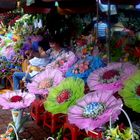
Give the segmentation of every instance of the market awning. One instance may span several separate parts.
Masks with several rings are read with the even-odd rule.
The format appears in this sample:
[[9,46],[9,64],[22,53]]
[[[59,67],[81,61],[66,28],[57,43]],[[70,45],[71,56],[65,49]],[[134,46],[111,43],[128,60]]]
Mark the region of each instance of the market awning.
[[140,3],[140,0],[101,0],[102,3],[107,4],[108,2],[108,1],[112,4],[122,5],[126,4],[124,5],[136,5]]
[[15,0],[0,0],[0,11],[1,13],[4,12],[15,9],[17,4],[17,1]]

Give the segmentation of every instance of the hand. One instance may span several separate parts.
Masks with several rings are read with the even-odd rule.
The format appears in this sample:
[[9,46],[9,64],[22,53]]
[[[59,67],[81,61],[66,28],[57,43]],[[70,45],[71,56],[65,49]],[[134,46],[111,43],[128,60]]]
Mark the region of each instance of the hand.
[[23,77],[22,80],[24,83],[26,81],[26,77]]
[[40,70],[40,71],[44,71],[45,69],[45,67],[41,67]]

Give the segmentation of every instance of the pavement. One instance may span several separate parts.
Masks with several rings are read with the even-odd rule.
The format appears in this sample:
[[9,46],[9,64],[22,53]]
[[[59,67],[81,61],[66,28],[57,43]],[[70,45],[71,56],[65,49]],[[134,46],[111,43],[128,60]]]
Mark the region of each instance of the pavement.
[[[49,129],[42,126],[40,126],[36,125],[34,121],[30,119],[24,124],[24,128],[23,132],[19,133],[19,135],[18,135],[20,139],[21,140],[44,140],[44,138],[48,138],[51,135]],[[8,124],[11,122],[12,122],[12,118],[11,111],[9,110],[3,110],[0,106],[0,134],[2,134],[6,132]]]

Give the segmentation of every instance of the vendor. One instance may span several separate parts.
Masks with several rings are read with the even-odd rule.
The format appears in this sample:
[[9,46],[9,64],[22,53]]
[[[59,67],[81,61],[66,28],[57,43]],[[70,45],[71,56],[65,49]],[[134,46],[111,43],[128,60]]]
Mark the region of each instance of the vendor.
[[44,69],[47,64],[47,56],[46,52],[48,48],[47,47],[46,43],[43,41],[41,41],[38,43],[39,47],[37,56],[35,56],[31,59],[29,60],[29,64],[28,68],[26,72],[14,72],[13,76],[14,90],[20,89],[19,88],[19,84],[20,80],[24,79],[25,81],[25,79],[28,80],[30,79],[38,73],[39,73],[44,66]]
[[53,62],[60,57],[64,55],[67,51],[67,50],[63,48],[61,36],[59,35],[54,35],[54,36],[49,38],[49,43],[50,49],[46,50],[48,49],[43,45],[44,44],[40,42],[38,43],[39,47],[39,55],[37,55],[31,59],[29,61],[30,64],[27,71],[25,72],[27,73],[21,72],[16,72],[13,74],[14,90],[16,90],[20,88],[19,86],[19,82],[20,80],[24,80],[28,81],[37,74],[41,72],[40,71],[44,70],[44,67]]

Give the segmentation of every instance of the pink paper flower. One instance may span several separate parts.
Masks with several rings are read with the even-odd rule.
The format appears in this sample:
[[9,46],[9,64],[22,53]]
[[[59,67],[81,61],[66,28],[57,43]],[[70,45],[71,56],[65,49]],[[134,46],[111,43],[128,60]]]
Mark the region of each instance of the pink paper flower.
[[35,96],[31,94],[26,92],[22,92],[19,90],[15,91],[9,91],[4,94],[1,94],[0,97],[0,104],[3,108],[4,109],[20,109],[25,108],[29,106],[30,106],[31,103],[35,100]]
[[69,51],[65,53],[60,57],[59,57],[53,62],[48,65],[47,65],[46,69],[50,67],[52,67],[52,68],[60,70],[61,72],[65,74],[66,71],[75,63],[77,59],[74,53],[70,51]]
[[130,76],[137,70],[136,66],[133,65],[129,63],[110,63],[107,67],[101,68],[97,70],[90,74],[88,78],[87,83],[91,91],[92,90],[110,90],[114,91],[114,93],[120,90],[123,86],[123,81],[127,79]]
[[87,61],[80,61],[79,63],[75,65],[73,71],[72,71],[74,74],[83,73],[90,68],[90,63]]
[[64,78],[62,72],[61,72],[58,70],[49,68],[47,69],[34,77],[32,81],[32,83],[28,83],[27,86],[27,90],[28,88],[29,93],[36,94],[41,94],[43,95],[48,94],[48,93],[50,89],[51,88],[57,86]]
[[77,101],[77,104],[73,106],[70,107],[68,113],[68,119],[71,124],[74,124],[81,129],[89,130],[93,130],[97,128],[101,127],[110,120],[110,116],[112,115],[112,120],[114,120],[115,121],[120,113],[120,112],[119,108],[122,107],[122,103],[121,99],[117,99],[113,96],[112,95],[112,91],[97,91],[89,93],[88,94],[84,96],[81,100]]

